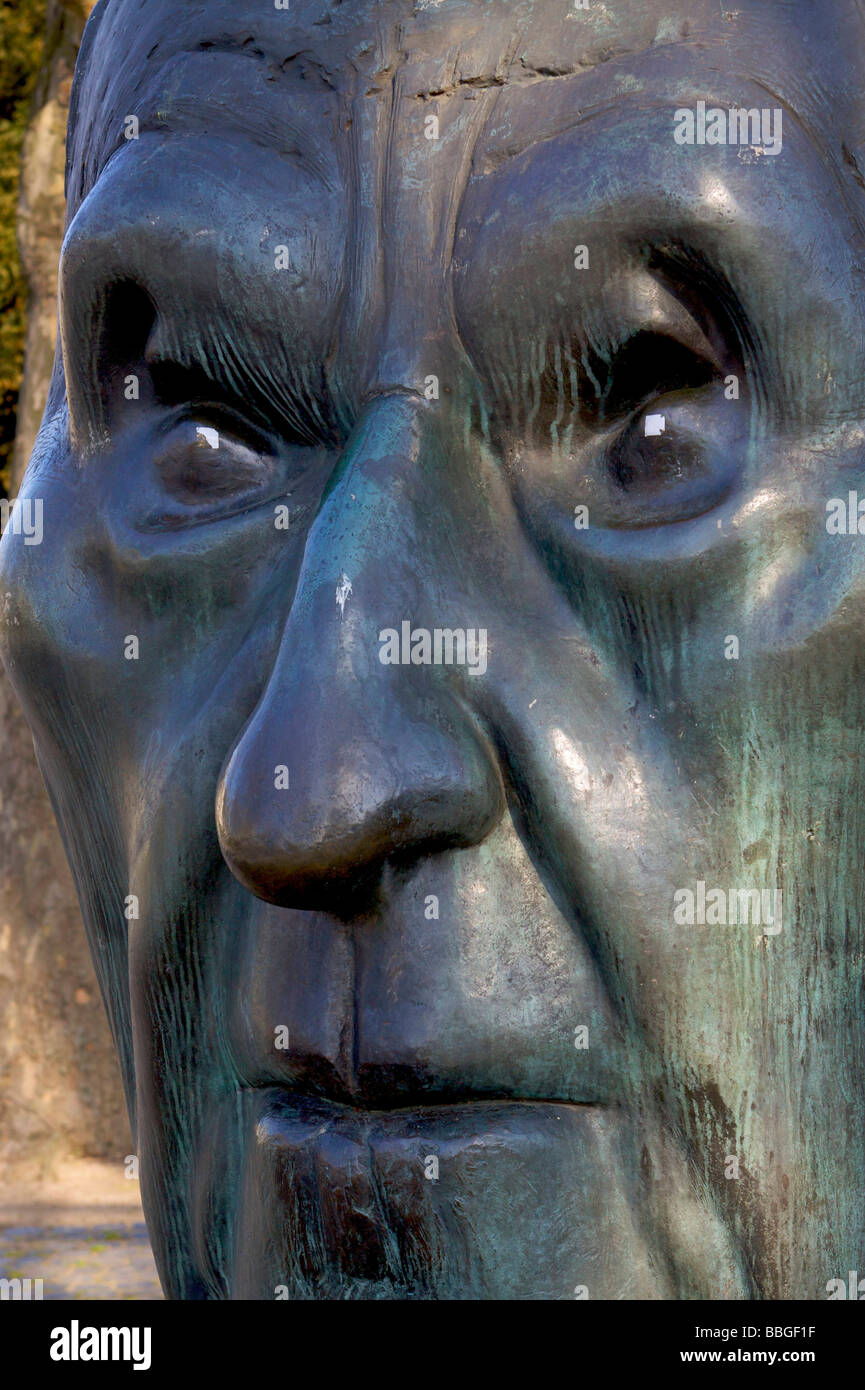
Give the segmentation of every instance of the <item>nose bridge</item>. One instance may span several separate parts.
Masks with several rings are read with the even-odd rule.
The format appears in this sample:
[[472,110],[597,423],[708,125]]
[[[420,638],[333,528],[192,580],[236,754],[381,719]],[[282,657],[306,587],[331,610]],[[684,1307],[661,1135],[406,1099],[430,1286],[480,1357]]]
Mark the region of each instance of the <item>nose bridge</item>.
[[394,854],[415,854],[475,843],[486,836],[503,813],[504,793],[493,749],[457,687],[454,668],[414,662],[384,662],[381,632],[443,615],[455,622],[449,570],[438,559],[443,517],[432,510],[436,492],[442,494],[445,450],[435,428],[436,414],[411,393],[393,393],[372,402],[357,427],[309,537],[292,607],[270,681],[225,766],[217,794],[217,825],[224,856],[237,877],[256,895],[286,906],[333,906],[363,876]]
[[[309,533],[277,668],[271,681],[275,694],[283,683],[303,685],[309,673],[302,659],[313,642],[332,681],[368,684],[381,670],[379,633],[403,619],[433,624],[439,616],[450,620],[466,613],[465,591],[470,585],[471,488],[465,489],[464,469],[449,419],[455,412],[430,406],[417,392],[395,389],[369,403],[329,483],[320,512]],[[405,698],[405,683],[388,686],[389,699]],[[452,562],[455,550],[464,561],[458,570]]]
[[429,544],[421,544],[424,529],[418,525],[434,491],[433,476],[445,453],[432,411],[418,394],[408,389],[388,392],[368,404],[329,483],[321,509],[308,538],[297,593],[288,625],[296,624],[321,583],[329,583],[334,566],[353,583],[351,595],[340,605],[340,633],[349,614],[349,597],[355,598],[352,610],[375,603],[372,592],[356,590],[350,571],[359,576],[369,570],[389,570],[392,584],[408,598],[411,590],[420,590]]

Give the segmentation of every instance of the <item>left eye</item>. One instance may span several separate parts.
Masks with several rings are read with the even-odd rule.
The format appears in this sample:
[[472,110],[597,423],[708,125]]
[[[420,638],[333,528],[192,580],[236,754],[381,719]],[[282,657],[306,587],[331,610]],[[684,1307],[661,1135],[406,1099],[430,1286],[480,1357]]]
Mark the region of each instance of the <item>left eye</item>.
[[272,481],[275,475],[275,458],[263,447],[255,447],[252,441],[244,442],[224,420],[214,416],[182,419],[174,425],[154,461],[163,489],[181,503],[190,507],[220,501],[252,492]]
[[740,472],[745,446],[739,414],[723,397],[719,389],[706,388],[702,393],[672,393],[662,396],[633,416],[627,427],[612,434],[604,453],[597,519],[607,525],[626,529],[660,525],[690,519],[712,509],[730,492]]

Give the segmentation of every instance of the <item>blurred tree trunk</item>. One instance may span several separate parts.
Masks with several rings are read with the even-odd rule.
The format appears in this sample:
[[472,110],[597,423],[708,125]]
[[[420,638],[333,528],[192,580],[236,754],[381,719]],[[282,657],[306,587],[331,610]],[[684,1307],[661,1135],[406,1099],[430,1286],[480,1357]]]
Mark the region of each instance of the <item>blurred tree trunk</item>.
[[[71,878],[33,752],[32,741],[7,678],[0,667],[0,727],[4,732],[0,769],[0,1053],[0,1158],[2,1165],[56,1167],[71,1153],[122,1159],[131,1146],[118,1069],[89,955]],[[94,0],[49,0],[43,63],[22,156],[18,235],[29,294],[27,335],[10,495],[15,496],[37,431],[48,388],[56,338],[57,265],[64,219],[63,187],[65,131],[72,74],[84,23]]]
[[10,495],[15,496],[38,430],[52,368],[56,339],[57,268],[65,213],[64,193],[65,139],[71,83],[84,25],[96,0],[50,0],[47,7],[46,38],[42,67],[35,94],[34,107],[23,146],[17,229],[21,259],[28,286],[28,304],[24,370],[19,401]]

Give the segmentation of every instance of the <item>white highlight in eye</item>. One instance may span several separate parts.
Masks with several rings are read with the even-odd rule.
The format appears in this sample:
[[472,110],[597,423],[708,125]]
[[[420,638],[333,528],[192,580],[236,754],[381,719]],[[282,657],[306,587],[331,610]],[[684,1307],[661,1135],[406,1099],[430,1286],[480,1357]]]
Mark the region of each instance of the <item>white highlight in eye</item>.
[[352,592],[352,583],[344,573],[339,576],[336,588],[336,603],[340,610],[341,617],[344,616],[344,609],[347,599]]
[[658,436],[664,433],[665,429],[665,417],[661,414],[652,414],[645,417],[645,437]]
[[219,448],[219,435],[217,430],[213,427],[201,426],[196,426],[196,442],[200,444],[205,444],[214,450]]

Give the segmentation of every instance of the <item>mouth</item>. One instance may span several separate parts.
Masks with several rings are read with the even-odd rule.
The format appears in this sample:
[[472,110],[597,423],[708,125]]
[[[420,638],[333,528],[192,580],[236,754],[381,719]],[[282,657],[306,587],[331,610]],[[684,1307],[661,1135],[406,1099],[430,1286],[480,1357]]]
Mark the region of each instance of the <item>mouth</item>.
[[254,1091],[259,1097],[257,1127],[260,1136],[278,1132],[284,1127],[296,1133],[312,1130],[356,1137],[383,1134],[417,1133],[423,1135],[448,1135],[468,1129],[481,1131],[515,1123],[561,1121],[562,1114],[583,1111],[599,1111],[606,1108],[601,1101],[576,1101],[471,1092],[419,1096],[400,1090],[376,1094],[376,1104],[370,1106],[362,1101],[347,1102],[287,1088],[268,1086]]
[[576,1067],[572,1058],[581,1059],[589,1054],[575,1052],[563,1058],[563,1066],[545,1067],[532,1057],[520,1058],[515,1077],[502,1077],[502,1065],[497,1062],[494,1069],[477,1056],[447,1068],[430,1066],[416,1058],[401,1063],[392,1057],[366,1060],[360,1064],[338,1063],[312,1051],[285,1053],[285,1061],[279,1068],[258,1058],[253,1065],[236,1069],[236,1085],[242,1095],[278,1094],[309,1106],[331,1107],[335,1116],[342,1113],[362,1115],[399,1111],[421,1113],[431,1109],[446,1111],[458,1106],[505,1105],[558,1105],[568,1107],[606,1107],[623,1103],[619,1068]]
[[323,1154],[341,1153],[340,1162],[355,1170],[373,1166],[386,1154],[397,1155],[405,1173],[421,1169],[428,1181],[438,1180],[441,1163],[468,1146],[478,1156],[511,1145],[518,1149],[556,1141],[564,1132],[591,1122],[611,1109],[596,1102],[577,1102],[464,1093],[443,1098],[409,1099],[404,1092],[391,1092],[391,1105],[350,1104],[278,1087],[265,1087],[252,1094],[253,1128],[249,1138],[257,1153],[264,1156],[292,1181],[300,1180],[300,1170],[310,1162],[317,1167]]
[[581,1088],[578,1094],[533,1094],[528,1091],[474,1084],[432,1085],[411,1065],[402,1069],[388,1068],[383,1072],[362,1076],[357,1086],[344,1086],[330,1077],[324,1084],[310,1083],[307,1076],[296,1085],[268,1078],[239,1086],[238,1091],[246,1097],[270,1096],[305,1113],[320,1113],[335,1122],[340,1120],[347,1124],[354,1118],[357,1123],[377,1117],[381,1123],[390,1115],[440,1116],[444,1119],[460,1108],[476,1114],[480,1108],[555,1106],[566,1108],[605,1108],[617,1103],[613,1098],[599,1095],[593,1087]]
[[465,1120],[480,1124],[490,1115],[525,1115],[539,1111],[545,1114],[549,1109],[567,1111],[601,1109],[601,1102],[573,1102],[541,1097],[519,1097],[478,1092],[464,1092],[443,1096],[426,1094],[424,1098],[395,1091],[388,1097],[379,1094],[375,1106],[360,1101],[347,1103],[323,1096],[273,1086],[260,1089],[260,1115],[317,1125],[324,1125],[342,1132],[376,1129],[396,1129],[413,1122],[423,1126],[441,1125],[445,1127]]

